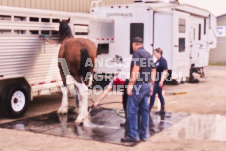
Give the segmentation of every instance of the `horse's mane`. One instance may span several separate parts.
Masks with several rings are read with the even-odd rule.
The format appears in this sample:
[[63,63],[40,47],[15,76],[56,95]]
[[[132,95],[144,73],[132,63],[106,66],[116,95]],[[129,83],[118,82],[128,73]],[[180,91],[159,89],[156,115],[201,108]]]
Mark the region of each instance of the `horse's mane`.
[[70,26],[68,24],[70,20],[71,19],[67,20],[64,20],[60,22],[59,31],[59,41],[61,42],[66,38],[74,37],[72,35],[72,34]]

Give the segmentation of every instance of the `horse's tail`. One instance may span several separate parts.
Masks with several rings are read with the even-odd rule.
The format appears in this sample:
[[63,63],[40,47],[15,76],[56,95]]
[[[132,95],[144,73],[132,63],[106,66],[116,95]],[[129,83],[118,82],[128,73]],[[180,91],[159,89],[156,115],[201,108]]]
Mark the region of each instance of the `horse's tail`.
[[87,81],[85,77],[87,76],[87,74],[90,70],[90,65],[88,65],[87,67],[86,62],[89,57],[89,54],[87,49],[86,48],[82,48],[84,49],[81,49],[81,54],[80,65],[79,74],[85,81],[84,80],[85,84]]

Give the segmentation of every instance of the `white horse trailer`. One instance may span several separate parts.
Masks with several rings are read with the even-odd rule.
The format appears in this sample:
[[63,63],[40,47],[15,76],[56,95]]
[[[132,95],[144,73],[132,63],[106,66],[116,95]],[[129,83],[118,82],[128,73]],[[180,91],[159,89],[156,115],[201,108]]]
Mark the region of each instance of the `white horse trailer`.
[[50,90],[50,92],[54,92],[59,91],[60,81],[58,68],[57,64],[58,52],[60,44],[49,44],[40,39],[39,34],[44,34],[51,39],[58,39],[58,30],[59,26],[58,19],[62,20],[71,19],[70,26],[74,37],[88,38],[96,43],[101,49],[101,42],[110,43],[114,41],[114,23],[113,19],[100,17],[82,13],[72,13],[32,9],[0,6],[0,85],[0,97],[1,109],[7,114],[12,117],[19,117],[25,113],[29,100],[33,100],[33,97],[39,95],[44,86]]
[[[103,68],[97,66],[95,70],[98,73],[105,73],[116,72],[117,68],[119,68],[118,62],[114,62],[115,66],[109,59],[116,55],[124,59],[127,58],[131,58],[132,51],[131,44],[131,40],[136,36],[142,37],[144,40],[144,46],[152,55],[153,49],[160,47],[163,49],[163,55],[166,59],[168,63],[169,73],[171,75],[171,79],[174,79],[178,81],[185,80],[195,69],[199,70],[208,65],[209,54],[210,48],[216,47],[216,18],[208,11],[189,5],[172,2],[153,1],[149,0],[144,1],[140,0],[133,4],[120,5],[104,6],[101,5],[100,1],[94,2],[93,1],[90,13],[95,15],[114,19],[115,23],[115,42],[109,45],[109,50],[98,56],[98,60],[104,58],[109,66],[113,66],[116,68],[109,68],[107,67]],[[129,72],[129,64],[128,64],[122,68],[125,72]]]

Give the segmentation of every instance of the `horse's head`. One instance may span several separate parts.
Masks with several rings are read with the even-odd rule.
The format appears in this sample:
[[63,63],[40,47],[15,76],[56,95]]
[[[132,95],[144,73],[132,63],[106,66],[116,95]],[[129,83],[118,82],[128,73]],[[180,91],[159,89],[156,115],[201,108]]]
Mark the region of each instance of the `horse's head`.
[[67,24],[70,22],[70,18],[67,20],[63,20],[60,22],[58,23],[60,23],[59,30],[59,39],[61,43],[65,38],[67,38],[73,37],[72,34],[70,26]]

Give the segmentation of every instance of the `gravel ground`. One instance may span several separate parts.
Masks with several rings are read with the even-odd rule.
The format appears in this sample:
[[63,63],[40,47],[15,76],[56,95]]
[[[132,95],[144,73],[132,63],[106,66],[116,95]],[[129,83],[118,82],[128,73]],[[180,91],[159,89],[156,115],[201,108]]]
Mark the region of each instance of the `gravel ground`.
[[[200,83],[196,84],[191,84],[187,83],[175,86],[169,84],[166,88],[166,111],[171,112],[182,112],[191,113],[191,116],[183,120],[169,129],[162,132],[150,138],[145,142],[140,143],[134,147],[128,147],[106,143],[103,143],[90,140],[85,140],[73,138],[66,138],[28,132],[4,129],[0,129],[0,151],[20,150],[27,151],[62,150],[77,150],[90,151],[95,149],[99,151],[106,150],[111,151],[124,150],[128,151],[132,150],[141,151],[151,150],[166,151],[214,151],[212,150],[225,151],[226,146],[225,137],[226,137],[223,125],[225,125],[226,113],[226,95],[225,91],[226,87],[226,66],[210,66],[205,68],[206,78],[200,79]],[[39,115],[57,110],[61,102],[61,96],[58,94],[50,96],[41,96],[36,98],[30,105],[27,113],[23,118]],[[121,102],[121,93],[117,95],[109,95],[103,102]],[[105,107],[122,109],[121,103],[117,103],[106,105]],[[1,116],[0,119],[0,123],[3,123],[13,121],[12,119],[7,119]],[[98,96],[93,94],[89,97],[95,101]],[[70,105],[74,105],[74,99],[70,99]],[[182,92],[187,92],[183,94],[172,95],[174,93],[179,93]],[[197,126],[188,126],[197,124]],[[221,133],[221,136],[217,135]]]

